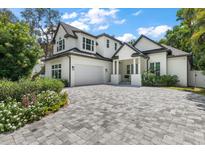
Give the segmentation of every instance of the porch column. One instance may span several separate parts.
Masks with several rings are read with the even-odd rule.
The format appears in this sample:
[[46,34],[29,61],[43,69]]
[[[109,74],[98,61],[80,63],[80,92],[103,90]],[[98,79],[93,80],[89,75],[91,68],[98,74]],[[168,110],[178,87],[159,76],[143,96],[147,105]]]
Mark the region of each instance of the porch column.
[[138,57],[138,74],[141,74],[141,59],[142,58]]
[[115,60],[113,60],[113,74],[115,74]]
[[117,67],[116,70],[117,68],[116,74],[119,75],[119,60],[116,61],[117,65]]
[[134,58],[133,61],[133,74],[136,74],[136,58]]

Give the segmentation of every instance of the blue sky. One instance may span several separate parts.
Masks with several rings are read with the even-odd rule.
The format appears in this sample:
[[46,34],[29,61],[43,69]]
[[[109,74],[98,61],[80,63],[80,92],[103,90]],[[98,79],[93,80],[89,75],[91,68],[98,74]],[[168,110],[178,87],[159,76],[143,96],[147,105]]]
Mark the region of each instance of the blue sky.
[[[102,9],[104,8],[99,9],[95,8],[96,9],[74,8],[63,8],[59,9],[61,15],[61,21],[65,22],[84,30],[95,35],[97,35],[105,32],[116,37],[117,38],[123,41],[128,41],[132,39],[136,39],[141,33],[155,40],[158,40],[162,38],[167,30],[178,24],[176,20],[176,13],[178,9],[138,9]],[[10,9],[20,18],[20,12],[24,9]]]

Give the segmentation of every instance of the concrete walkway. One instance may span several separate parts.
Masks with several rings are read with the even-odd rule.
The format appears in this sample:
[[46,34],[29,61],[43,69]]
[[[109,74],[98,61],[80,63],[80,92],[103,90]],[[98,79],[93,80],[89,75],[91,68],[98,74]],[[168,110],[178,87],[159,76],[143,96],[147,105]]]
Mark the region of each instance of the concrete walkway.
[[184,92],[162,88],[139,87],[101,85],[97,85],[95,86],[89,86],[69,88],[68,90],[71,100],[71,104],[57,112],[46,117],[41,120],[25,126],[10,134],[0,134],[0,144],[205,144],[205,97],[187,92]]

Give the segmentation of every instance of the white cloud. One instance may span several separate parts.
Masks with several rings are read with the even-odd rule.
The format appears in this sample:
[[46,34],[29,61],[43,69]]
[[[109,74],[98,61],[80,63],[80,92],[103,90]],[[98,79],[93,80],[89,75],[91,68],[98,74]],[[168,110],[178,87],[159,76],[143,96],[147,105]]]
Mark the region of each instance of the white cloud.
[[133,34],[129,33],[126,33],[121,36],[117,37],[116,38],[124,42],[128,42],[134,39],[136,39],[136,38]]
[[109,25],[102,25],[98,27],[97,30],[105,30],[109,28]]
[[67,23],[82,30],[84,30],[88,31],[90,29],[89,25],[86,24],[77,20],[75,21],[74,21],[70,23]]
[[132,14],[135,16],[136,16],[140,15],[142,11],[140,10]]
[[126,22],[126,19],[121,19],[123,20],[115,20],[114,23],[117,24],[122,24]]
[[137,29],[138,34],[141,34],[154,37],[156,38],[158,37],[162,37],[165,33],[166,31],[171,29],[171,27],[167,25],[162,25],[158,26],[154,27],[155,26],[149,27],[141,27]]
[[116,18],[116,13],[120,10],[114,9],[106,9],[92,8],[94,9],[90,9],[87,13],[84,13],[84,19],[82,20],[89,22],[91,24],[100,24],[105,22],[109,19],[107,18]]
[[[90,30],[95,31],[104,30],[108,28],[113,23],[118,24],[122,24],[126,21],[125,19],[121,19],[117,17],[117,13],[120,11],[117,9],[106,9],[92,8],[85,12],[81,12],[77,14],[78,18],[70,23],[71,24],[76,27],[85,30]],[[75,15],[68,14],[64,14],[64,19],[66,18],[73,17],[73,19]]]
[[70,19],[75,18],[79,15],[75,12],[73,12],[69,14],[66,12],[63,16],[62,14],[62,19]]

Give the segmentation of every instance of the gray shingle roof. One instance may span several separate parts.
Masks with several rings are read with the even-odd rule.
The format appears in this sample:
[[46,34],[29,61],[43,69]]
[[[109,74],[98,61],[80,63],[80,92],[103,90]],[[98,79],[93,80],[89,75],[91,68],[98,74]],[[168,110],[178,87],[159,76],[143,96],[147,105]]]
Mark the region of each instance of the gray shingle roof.
[[175,48],[164,44],[160,44],[163,46],[168,49],[172,51],[171,54],[173,56],[182,56],[185,55],[183,56],[189,55],[191,54],[186,52]]
[[104,57],[97,53],[96,54],[94,53],[90,53],[82,51],[76,48],[71,48],[73,49],[70,49],[66,51],[56,54],[55,54],[50,57],[48,57],[44,60],[46,61],[61,57],[63,57],[69,55],[74,55],[83,56],[85,57],[98,59],[100,60],[111,61],[111,59],[107,58]]

